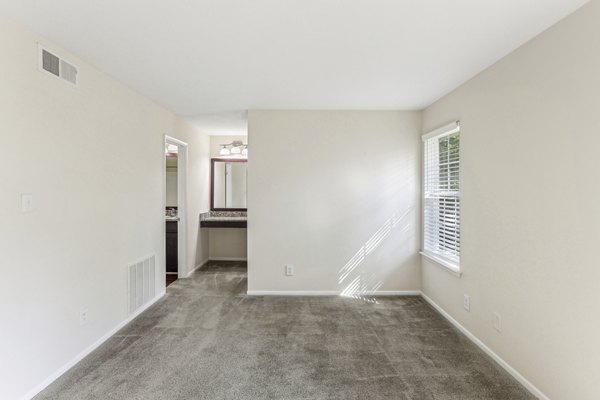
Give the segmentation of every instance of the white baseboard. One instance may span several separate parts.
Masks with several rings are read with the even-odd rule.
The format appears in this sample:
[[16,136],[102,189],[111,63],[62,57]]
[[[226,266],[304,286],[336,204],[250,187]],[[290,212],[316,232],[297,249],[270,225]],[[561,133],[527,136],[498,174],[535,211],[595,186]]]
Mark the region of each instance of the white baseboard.
[[208,263],[209,259],[208,258],[206,259],[192,269],[186,276],[186,278],[190,277],[191,275],[199,269],[206,265]]
[[100,338],[77,355],[49,376],[43,381],[21,397],[21,400],[30,400],[48,386],[83,359],[100,346],[107,340],[114,335],[121,329],[130,322],[155,303],[165,295],[165,290],[156,296],[145,305],[109,331]]
[[212,261],[247,261],[247,258],[231,257],[209,257],[209,260]]
[[339,291],[282,291],[260,290],[248,290],[246,295],[253,296],[335,296],[339,295]]
[[[341,291],[284,291],[256,290],[248,290],[246,295],[253,296],[341,296]],[[361,292],[354,295],[349,295],[346,297],[373,296],[417,296],[422,293],[419,291],[367,291],[365,292]]]
[[541,400],[550,400],[544,393],[529,381],[515,369],[473,334],[469,331],[457,321],[453,317],[437,304],[433,300],[423,293],[421,293],[422,298],[426,301],[468,338],[483,351],[525,387],[528,391]]
[[381,297],[390,296],[420,296],[422,291],[416,290],[377,290],[375,291],[369,291],[357,293],[357,295],[368,296],[383,296]]

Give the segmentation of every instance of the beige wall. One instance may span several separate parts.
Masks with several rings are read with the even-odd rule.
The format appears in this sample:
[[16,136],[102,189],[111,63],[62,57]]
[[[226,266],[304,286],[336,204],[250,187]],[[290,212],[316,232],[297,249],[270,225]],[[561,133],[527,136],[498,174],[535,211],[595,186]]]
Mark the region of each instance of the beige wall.
[[[357,292],[379,290],[420,290],[419,256],[418,255],[420,228],[419,218],[420,190],[420,112],[382,111],[249,111],[248,222],[249,291],[294,291]],[[296,270],[295,277],[284,276],[284,264],[293,264]]]
[[[600,270],[594,250],[600,242],[600,220],[598,174],[600,170],[600,119],[599,115],[600,95],[600,4],[595,0],[424,111],[423,118],[424,132],[456,119],[461,119],[462,265],[464,274],[460,280],[423,259],[423,291],[553,400],[590,400],[600,398],[600,320],[598,312],[600,305]],[[502,334],[492,328],[492,312],[502,315]],[[463,293],[471,295],[471,313],[462,310]]]
[[212,260],[247,260],[247,229],[243,228],[206,228],[209,233],[209,258]]
[[[13,399],[22,397],[116,326],[127,318],[127,265],[147,255],[156,254],[158,273],[156,292],[164,291],[164,135],[176,131],[177,118],[171,113],[31,32],[0,17],[0,49],[4,62],[0,63],[0,137],[4,150],[0,162],[0,171],[19,171],[0,175],[0,271],[4,279],[0,280],[2,327],[0,334],[0,399]],[[80,85],[76,87],[38,70],[37,41],[42,43],[80,67]],[[20,197],[23,192],[34,195],[34,211],[26,214],[20,213]],[[89,310],[89,323],[79,327],[79,311],[85,308]],[[206,179],[209,167],[203,166],[202,178]]]

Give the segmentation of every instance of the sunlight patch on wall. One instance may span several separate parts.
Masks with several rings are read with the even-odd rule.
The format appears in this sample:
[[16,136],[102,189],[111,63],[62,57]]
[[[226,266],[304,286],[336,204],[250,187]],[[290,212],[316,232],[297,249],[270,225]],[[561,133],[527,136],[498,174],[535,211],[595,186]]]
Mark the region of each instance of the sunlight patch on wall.
[[340,294],[340,296],[358,299],[373,303],[377,303],[377,301],[372,295],[380,289],[383,284],[382,276],[375,271],[370,271],[364,268],[364,262],[379,248],[385,243],[393,231],[397,229],[404,233],[409,231],[411,226],[409,219],[413,210],[410,208],[402,213],[395,213],[382,224],[356,252],[339,271],[338,285],[345,285]]

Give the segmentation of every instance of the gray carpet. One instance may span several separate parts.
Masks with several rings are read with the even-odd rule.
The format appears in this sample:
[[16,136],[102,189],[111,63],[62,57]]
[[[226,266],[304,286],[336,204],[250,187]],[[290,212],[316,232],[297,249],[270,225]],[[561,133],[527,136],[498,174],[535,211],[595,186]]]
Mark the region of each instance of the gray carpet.
[[419,297],[398,297],[370,299],[353,299],[334,297],[246,297],[246,266],[242,263],[213,262],[189,279],[178,280],[168,288],[166,296],[37,396],[36,399],[211,399],[291,399],[295,400],[344,399],[378,400],[385,399],[441,400],[534,399],[528,392],[455,329]]

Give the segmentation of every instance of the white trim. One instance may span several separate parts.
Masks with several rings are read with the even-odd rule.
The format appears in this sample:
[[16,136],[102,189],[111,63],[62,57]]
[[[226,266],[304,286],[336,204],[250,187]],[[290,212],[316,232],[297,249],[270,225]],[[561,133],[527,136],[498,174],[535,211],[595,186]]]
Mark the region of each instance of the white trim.
[[[248,290],[246,295],[253,296],[341,296],[342,292],[338,291],[289,291],[285,290],[281,291],[265,290]],[[343,297],[364,296],[417,296],[422,293],[418,290],[407,290],[405,291],[371,291],[357,292]]]
[[549,400],[549,398],[540,390],[497,354],[473,334],[469,331],[457,321],[448,313],[424,293],[421,293],[422,298],[427,302],[461,332],[483,351],[526,388],[530,392],[541,400]]
[[188,278],[195,272],[199,269],[205,266],[209,261],[208,257],[207,259],[206,259],[200,263],[195,267],[187,274],[186,278]]
[[452,122],[422,135],[422,140],[425,141],[432,138],[446,136],[456,132],[460,131],[460,121],[454,121]]
[[247,261],[247,258],[245,257],[209,257],[209,260],[212,261]]
[[458,265],[449,262],[441,258],[423,251],[420,251],[419,254],[426,258],[437,266],[441,268],[451,274],[459,278],[463,275]]
[[338,291],[290,291],[282,290],[284,291],[270,290],[248,290],[247,293],[248,296],[337,296],[341,293]]
[[373,291],[367,291],[358,293],[359,295],[376,296],[386,297],[387,296],[418,296],[421,294],[421,290],[377,290]]
[[21,397],[21,400],[29,400],[38,394],[61,376],[95,350],[111,337],[143,312],[153,305],[165,295],[165,290],[156,296],[149,302],[134,313],[129,316],[124,320],[101,337],[49,376],[43,381]]
[[[430,252],[424,250],[419,253],[427,258],[441,268],[459,278],[461,277],[462,273],[458,264]],[[420,241],[421,239],[421,248],[425,248],[425,208],[426,204],[425,181],[427,158],[424,153],[425,149],[421,153],[422,158],[421,169],[422,178],[421,181],[421,221],[422,231]],[[423,142],[427,142],[429,139],[444,137],[460,131],[461,129],[459,119],[422,135]],[[460,198],[460,190],[459,192],[459,200]]]
[[[165,135],[165,142],[178,146],[186,146],[187,148],[188,144],[187,143],[168,135]],[[164,149],[163,150],[164,152]]]

